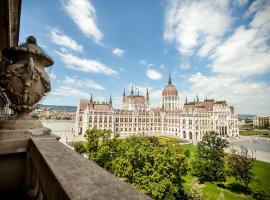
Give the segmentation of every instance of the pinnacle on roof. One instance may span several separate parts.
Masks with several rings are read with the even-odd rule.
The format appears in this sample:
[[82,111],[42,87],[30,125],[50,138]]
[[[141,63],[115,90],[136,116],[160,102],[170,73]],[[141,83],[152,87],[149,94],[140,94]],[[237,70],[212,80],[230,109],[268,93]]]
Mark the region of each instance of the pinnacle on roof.
[[171,77],[170,73],[169,76],[168,84],[172,84]]
[[132,97],[134,92],[133,91],[133,84],[131,89],[131,93]]
[[109,103],[112,104],[112,96],[110,96],[110,98]]
[[124,88],[123,96],[125,97],[125,90]]
[[92,94],[91,92],[90,102],[93,102],[93,99]]

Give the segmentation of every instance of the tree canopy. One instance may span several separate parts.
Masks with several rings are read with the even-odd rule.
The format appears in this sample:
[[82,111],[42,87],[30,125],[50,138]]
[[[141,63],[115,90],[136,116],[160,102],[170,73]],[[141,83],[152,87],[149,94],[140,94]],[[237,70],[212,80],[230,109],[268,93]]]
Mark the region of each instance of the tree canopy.
[[224,148],[228,146],[228,144],[227,140],[222,138],[215,132],[207,132],[203,137],[201,141],[202,142],[198,142],[197,147],[197,154],[195,159],[193,163],[193,168],[194,174],[201,182],[205,181],[224,182],[226,179],[224,156]]
[[235,177],[235,179],[240,181],[244,183],[245,187],[248,188],[249,182],[250,184],[253,180],[253,176],[254,176],[251,170],[252,170],[255,159],[249,157],[247,148],[241,147],[241,151],[238,153],[237,154],[236,150],[232,150],[231,154],[229,154],[228,159],[228,169],[229,167],[228,174],[231,176]]
[[108,171],[112,173],[121,179],[129,183],[136,188],[156,199],[185,199],[186,196],[183,190],[183,177],[187,174],[188,166],[182,147],[179,145],[170,144],[160,145],[156,139],[142,136],[133,137],[129,137],[125,139],[121,139],[117,137],[111,137],[111,131],[106,131],[94,129],[91,129],[86,132],[86,152],[89,158]]

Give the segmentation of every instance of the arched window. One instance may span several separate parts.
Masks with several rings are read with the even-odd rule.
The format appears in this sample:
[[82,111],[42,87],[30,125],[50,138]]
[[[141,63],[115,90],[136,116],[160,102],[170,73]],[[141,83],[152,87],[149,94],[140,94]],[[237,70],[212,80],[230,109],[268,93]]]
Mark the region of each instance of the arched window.
[[192,132],[189,132],[189,139],[192,139]]

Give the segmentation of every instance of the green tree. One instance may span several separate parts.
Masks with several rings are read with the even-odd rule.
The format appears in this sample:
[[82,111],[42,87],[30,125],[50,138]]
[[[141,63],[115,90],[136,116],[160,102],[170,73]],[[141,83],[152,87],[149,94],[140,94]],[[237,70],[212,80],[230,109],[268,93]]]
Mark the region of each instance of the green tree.
[[81,142],[74,142],[73,145],[75,151],[80,154],[86,153],[86,147],[84,143],[80,141]]
[[186,195],[183,190],[183,178],[187,173],[188,166],[187,165],[187,161],[182,148],[180,145],[167,144],[162,146],[153,138],[150,139],[143,136],[135,137],[130,137],[125,139],[105,137],[110,134],[110,133],[95,129],[87,130],[86,136],[87,142],[86,141],[87,146],[86,150],[89,156],[89,158],[105,169],[122,179],[141,191],[151,196],[156,199],[185,199]]
[[188,193],[188,196],[190,200],[202,200],[203,198],[202,186],[200,185],[198,180],[197,178],[193,178],[191,182],[191,187]]
[[229,154],[228,159],[228,174],[231,176],[235,177],[235,179],[241,181],[243,184],[244,182],[245,187],[248,188],[248,185],[253,181],[253,177],[254,175],[251,170],[252,170],[254,163],[255,159],[251,158],[248,154],[248,149],[241,146],[241,149],[240,153],[237,154],[235,150],[232,150],[231,154]]
[[224,148],[228,146],[228,142],[227,140],[222,138],[215,132],[207,132],[203,137],[201,141],[197,145],[197,153],[194,161],[193,162],[193,168],[194,174],[199,180],[203,182],[204,181],[224,182],[226,179],[224,156]]

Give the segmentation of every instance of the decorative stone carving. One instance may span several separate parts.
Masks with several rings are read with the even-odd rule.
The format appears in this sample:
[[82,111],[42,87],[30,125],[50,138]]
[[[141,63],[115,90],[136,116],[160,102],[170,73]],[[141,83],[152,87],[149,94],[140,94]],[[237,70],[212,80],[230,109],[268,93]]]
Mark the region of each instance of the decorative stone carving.
[[29,36],[24,44],[17,47],[11,47],[3,50],[3,56],[9,60],[10,60],[10,64],[4,66],[1,76],[0,82],[0,86],[3,88],[6,95],[10,101],[11,105],[10,106],[17,114],[17,119],[21,119],[26,117],[27,113],[31,112],[36,104],[38,102],[51,90],[51,86],[48,75],[43,68],[53,65],[53,60],[37,45],[35,37]]

